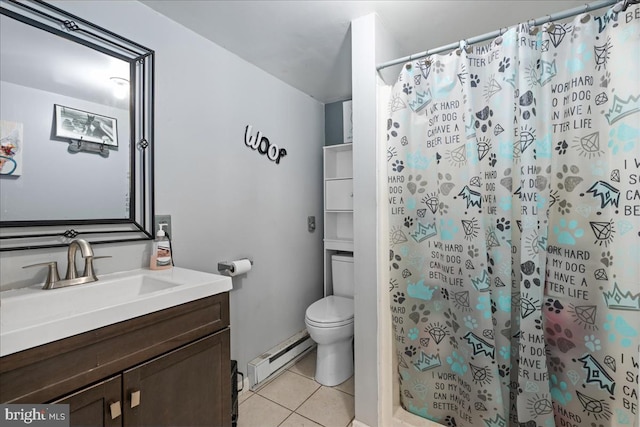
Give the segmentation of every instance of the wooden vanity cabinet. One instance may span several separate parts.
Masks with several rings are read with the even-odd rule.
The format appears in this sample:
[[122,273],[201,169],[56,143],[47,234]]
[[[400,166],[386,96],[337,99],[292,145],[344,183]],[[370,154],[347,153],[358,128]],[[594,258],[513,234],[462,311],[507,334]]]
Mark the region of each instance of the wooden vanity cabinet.
[[[167,309],[18,353],[0,358],[0,395],[5,403],[64,403],[70,405],[71,426],[231,426],[230,342],[228,292]],[[17,379],[26,375],[33,377],[40,374],[40,378],[25,378],[30,387],[21,387]],[[64,375],[55,374],[62,371]]]

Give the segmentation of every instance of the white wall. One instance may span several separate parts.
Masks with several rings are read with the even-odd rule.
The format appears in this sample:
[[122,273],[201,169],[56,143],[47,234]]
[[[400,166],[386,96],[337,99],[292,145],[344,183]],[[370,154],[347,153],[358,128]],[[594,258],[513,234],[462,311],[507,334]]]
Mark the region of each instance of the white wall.
[[[58,6],[156,51],[155,90],[156,213],[172,215],[173,247],[176,266],[216,273],[218,262],[248,256],[254,260],[254,267],[247,275],[234,278],[234,289],[231,293],[231,354],[243,372],[250,360],[304,328],[304,312],[322,293],[322,148],[324,140],[324,118],[323,105],[140,3],[127,1],[59,1]],[[0,258],[0,281],[3,287],[31,284],[44,279],[44,272],[22,271],[20,266],[46,260],[56,260],[65,265],[63,250],[38,250],[1,253]],[[110,255],[114,258],[97,263],[98,274],[148,265],[149,243],[130,243],[121,245],[100,245],[95,248],[96,255]],[[245,125],[251,125],[288,153],[278,165],[244,145]],[[316,217],[318,228],[314,233],[307,232],[307,218],[310,214]]]

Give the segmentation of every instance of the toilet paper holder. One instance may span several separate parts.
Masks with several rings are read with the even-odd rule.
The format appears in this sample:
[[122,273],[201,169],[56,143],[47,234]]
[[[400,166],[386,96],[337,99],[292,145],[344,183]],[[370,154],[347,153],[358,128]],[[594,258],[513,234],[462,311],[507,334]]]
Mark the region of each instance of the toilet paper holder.
[[[232,261],[223,261],[222,262],[218,262],[218,270],[220,273],[224,273],[228,272],[231,273],[235,273],[235,267]],[[246,258],[242,258],[237,260],[238,261],[242,259],[245,259],[249,261],[252,266],[253,264],[253,260]]]

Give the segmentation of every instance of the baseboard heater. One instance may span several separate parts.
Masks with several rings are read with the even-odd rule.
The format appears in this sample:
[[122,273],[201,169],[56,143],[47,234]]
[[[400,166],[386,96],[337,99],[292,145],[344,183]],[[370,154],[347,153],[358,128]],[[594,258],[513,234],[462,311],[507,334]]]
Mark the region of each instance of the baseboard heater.
[[315,344],[305,329],[285,341],[249,362],[248,367],[248,377],[250,384],[250,390],[254,390],[258,388],[285,368],[299,356],[311,349]]

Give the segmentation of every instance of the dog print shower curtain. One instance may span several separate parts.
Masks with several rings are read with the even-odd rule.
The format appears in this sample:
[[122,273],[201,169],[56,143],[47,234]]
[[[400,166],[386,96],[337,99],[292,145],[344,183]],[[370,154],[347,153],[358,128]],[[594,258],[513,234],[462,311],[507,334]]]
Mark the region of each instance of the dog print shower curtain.
[[391,92],[387,120],[387,172],[390,227],[390,304],[401,404],[407,411],[447,426],[484,427],[519,426],[605,427],[638,425],[638,374],[640,330],[640,4],[616,12],[613,8],[576,16],[571,22],[550,22],[537,28],[524,24],[510,29],[487,45],[469,47],[405,64]]

